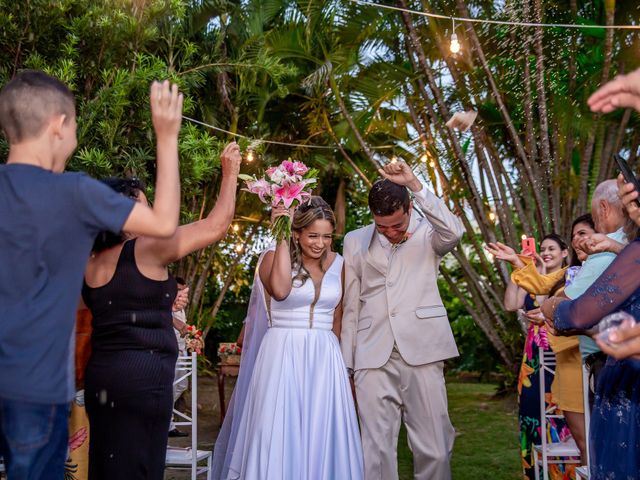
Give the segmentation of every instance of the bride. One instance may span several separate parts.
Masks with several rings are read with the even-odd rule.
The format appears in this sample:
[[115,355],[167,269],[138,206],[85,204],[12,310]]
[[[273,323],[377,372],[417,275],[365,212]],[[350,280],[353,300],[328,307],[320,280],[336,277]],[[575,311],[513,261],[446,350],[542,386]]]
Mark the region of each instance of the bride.
[[[233,413],[226,418],[215,448],[214,461],[214,478],[298,480],[303,479],[363,479],[362,447],[353,399],[337,336],[340,331],[341,317],[343,257],[330,250],[336,218],[327,203],[319,197],[313,197],[298,208],[293,216],[291,245],[285,239],[263,254],[259,262],[247,320],[247,336],[244,345],[257,344],[261,320],[267,325],[254,363],[250,351],[245,347],[240,375],[232,401]],[[283,215],[292,215],[288,210],[275,208],[271,220]]]

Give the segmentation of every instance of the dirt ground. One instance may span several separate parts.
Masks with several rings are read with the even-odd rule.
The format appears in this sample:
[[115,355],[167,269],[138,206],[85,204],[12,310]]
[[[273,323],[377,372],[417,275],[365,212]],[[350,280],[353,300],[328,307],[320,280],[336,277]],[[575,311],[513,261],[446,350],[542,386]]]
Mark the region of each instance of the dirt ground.
[[[198,447],[201,450],[212,450],[217,435],[220,427],[220,411],[217,378],[203,375],[198,377]],[[190,474],[190,470],[182,471],[168,468],[165,472],[165,480],[187,480],[191,478]],[[169,438],[169,445],[179,447],[190,447],[191,443],[191,437],[172,438]],[[235,382],[235,378],[227,378],[225,382],[225,394],[226,402],[228,402],[232,392]],[[191,404],[190,392],[185,392],[185,399],[189,408]],[[178,427],[187,433],[188,427]],[[199,478],[206,478],[204,474]]]

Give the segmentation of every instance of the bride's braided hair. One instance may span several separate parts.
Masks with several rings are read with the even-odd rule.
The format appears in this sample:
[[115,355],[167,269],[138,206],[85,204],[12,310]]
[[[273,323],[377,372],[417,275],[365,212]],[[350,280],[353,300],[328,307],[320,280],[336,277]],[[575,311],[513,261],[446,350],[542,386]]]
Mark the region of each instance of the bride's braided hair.
[[[336,225],[335,215],[331,208],[324,199],[319,196],[311,196],[308,201],[304,202],[295,210],[292,222],[292,231],[299,233],[304,229],[310,226],[317,220],[326,220],[330,222],[334,229]],[[299,243],[294,236],[290,243],[290,250],[292,270],[295,274],[293,278],[293,284],[298,287],[304,284],[310,275],[302,263],[302,254]],[[326,250],[321,258],[321,269],[327,254]]]

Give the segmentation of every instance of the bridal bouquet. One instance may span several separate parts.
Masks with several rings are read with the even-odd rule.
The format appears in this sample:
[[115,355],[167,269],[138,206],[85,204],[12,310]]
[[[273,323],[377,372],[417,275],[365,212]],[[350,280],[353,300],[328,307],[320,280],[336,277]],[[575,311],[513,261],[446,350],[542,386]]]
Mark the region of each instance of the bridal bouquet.
[[[308,186],[316,183],[317,170],[308,168],[303,162],[284,160],[280,165],[268,168],[262,177],[239,175],[239,178],[245,182],[246,186],[243,190],[256,194],[263,203],[276,207],[281,204],[286,208],[295,207],[311,196],[311,190]],[[282,216],[277,218],[271,226],[271,230],[277,241],[291,237],[291,219],[287,216]]]
[[199,355],[201,354],[204,347],[204,342],[202,336],[202,332],[198,329],[192,325],[187,325],[184,335],[186,348],[189,353],[195,352]]

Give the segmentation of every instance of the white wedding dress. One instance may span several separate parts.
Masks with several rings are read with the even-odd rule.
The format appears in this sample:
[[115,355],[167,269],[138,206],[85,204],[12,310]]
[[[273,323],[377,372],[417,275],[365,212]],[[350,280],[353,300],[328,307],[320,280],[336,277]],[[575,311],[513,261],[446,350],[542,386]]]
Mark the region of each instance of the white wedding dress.
[[322,279],[318,301],[312,309],[315,292],[313,281],[309,278],[303,285],[292,288],[290,295],[283,301],[271,301],[270,324],[260,346],[239,423],[238,432],[232,449],[228,479],[265,480],[358,480],[363,478],[363,457],[358,424],[348,377],[337,338],[332,332],[334,311],[342,295],[342,273],[343,258],[338,254]]

